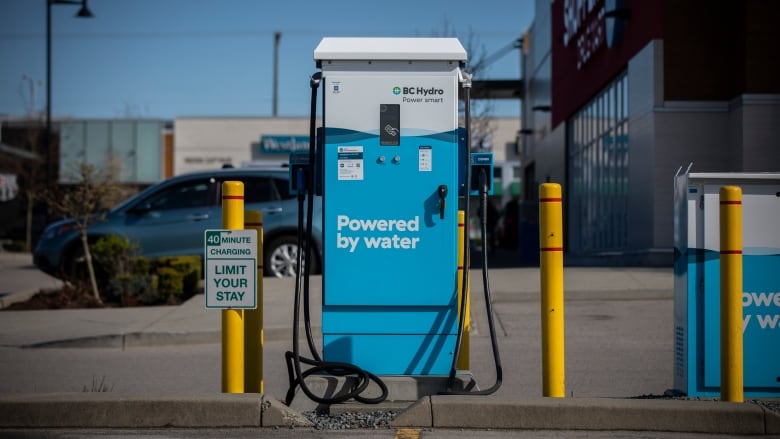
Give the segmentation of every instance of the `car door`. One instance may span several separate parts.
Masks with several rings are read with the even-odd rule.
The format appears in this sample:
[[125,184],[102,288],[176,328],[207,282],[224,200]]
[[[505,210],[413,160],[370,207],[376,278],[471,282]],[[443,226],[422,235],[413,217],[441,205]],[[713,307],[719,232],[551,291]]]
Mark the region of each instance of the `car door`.
[[151,257],[181,255],[201,255],[203,251],[203,230],[221,228],[221,220],[220,211],[216,203],[217,186],[215,177],[199,177],[166,186],[144,198],[128,209],[125,219],[125,235],[138,244],[143,255]]

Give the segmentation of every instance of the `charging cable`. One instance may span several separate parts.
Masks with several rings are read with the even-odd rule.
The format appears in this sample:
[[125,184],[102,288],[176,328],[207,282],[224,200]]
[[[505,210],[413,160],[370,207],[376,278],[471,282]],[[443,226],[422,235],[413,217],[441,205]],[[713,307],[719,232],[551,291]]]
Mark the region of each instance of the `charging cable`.
[[[459,71],[459,78],[462,83],[464,91],[465,145],[466,182],[464,192],[466,201],[464,206],[465,222],[463,244],[464,266],[462,277],[461,303],[459,313],[459,324],[456,338],[455,351],[447,385],[447,390],[440,394],[459,395],[490,395],[499,389],[502,383],[503,375],[493,317],[492,301],[490,292],[487,259],[486,239],[487,233],[486,221],[482,220],[481,235],[483,244],[481,249],[484,298],[495,366],[496,382],[488,389],[476,391],[459,391],[453,389],[460,355],[465,323],[466,305],[469,299],[470,237],[469,238],[470,206],[469,200],[471,183],[471,149],[470,104],[471,74]],[[486,172],[482,168],[479,175],[479,190],[482,218],[486,218],[488,185]]]
[[[311,76],[310,86],[312,90],[311,99],[310,128],[309,171],[307,176],[302,168],[298,169],[295,176],[298,192],[298,248],[293,320],[293,350],[285,353],[285,357],[288,371],[289,386],[284,403],[289,406],[293,402],[298,385],[309,399],[320,404],[336,404],[352,399],[362,403],[375,404],[383,402],[388,396],[387,386],[379,377],[352,364],[348,363],[322,361],[314,343],[311,329],[309,284],[311,265],[311,241],[313,221],[313,173],[316,143],[316,94],[322,75],[320,71]],[[328,398],[315,395],[304,381],[308,376],[321,373],[341,377],[351,376],[357,379],[356,384],[347,392]],[[309,349],[313,359],[301,357],[299,347],[299,330],[301,295],[304,301],[304,325]],[[371,381],[376,383],[381,393],[377,398],[367,398],[360,395],[368,388]],[[308,199],[305,231],[304,229],[304,199]],[[304,371],[301,367],[301,363],[313,366]]]

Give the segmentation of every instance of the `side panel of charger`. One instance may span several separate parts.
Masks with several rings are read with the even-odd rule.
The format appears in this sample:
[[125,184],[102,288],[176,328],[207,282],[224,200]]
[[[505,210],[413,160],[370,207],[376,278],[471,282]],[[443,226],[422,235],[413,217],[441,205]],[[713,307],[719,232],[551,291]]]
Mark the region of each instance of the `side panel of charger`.
[[322,161],[324,254],[322,324],[325,361],[349,362],[378,375],[447,375],[452,363],[457,328],[458,136],[458,77],[460,64],[465,60],[465,52],[457,39],[384,39],[367,50],[365,39],[325,38],[314,52],[323,74],[323,115],[324,135]]

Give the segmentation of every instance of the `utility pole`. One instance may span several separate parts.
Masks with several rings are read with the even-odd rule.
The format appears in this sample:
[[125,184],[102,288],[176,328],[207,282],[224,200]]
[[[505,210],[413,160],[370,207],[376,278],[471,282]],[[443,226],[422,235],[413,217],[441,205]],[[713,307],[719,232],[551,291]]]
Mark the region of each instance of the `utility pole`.
[[278,117],[278,79],[279,69],[278,64],[279,46],[281,35],[281,31],[276,31],[274,34],[274,55],[273,66],[274,70],[273,77],[273,100],[272,117]]

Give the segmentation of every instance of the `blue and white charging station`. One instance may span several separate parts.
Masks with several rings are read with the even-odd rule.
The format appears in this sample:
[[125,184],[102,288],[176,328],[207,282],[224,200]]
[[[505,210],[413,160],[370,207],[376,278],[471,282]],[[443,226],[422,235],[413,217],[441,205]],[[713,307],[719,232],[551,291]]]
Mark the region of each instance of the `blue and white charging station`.
[[465,50],[456,38],[323,38],[313,55],[322,73],[322,110],[324,130],[321,171],[323,198],[323,297],[322,312],[323,356],[325,361],[351,363],[379,375],[447,375],[453,362],[458,320],[457,262],[458,246],[458,93],[460,69],[467,58]]
[[777,232],[777,219],[780,215],[780,173],[690,173],[690,167],[683,172],[678,171],[674,181],[675,221],[674,344],[674,389],[690,396],[717,396],[720,392],[721,378],[720,299],[720,187],[728,185],[740,186],[742,190],[743,291],[742,296],[744,393],[746,397],[779,397],[780,391],[780,236]]

